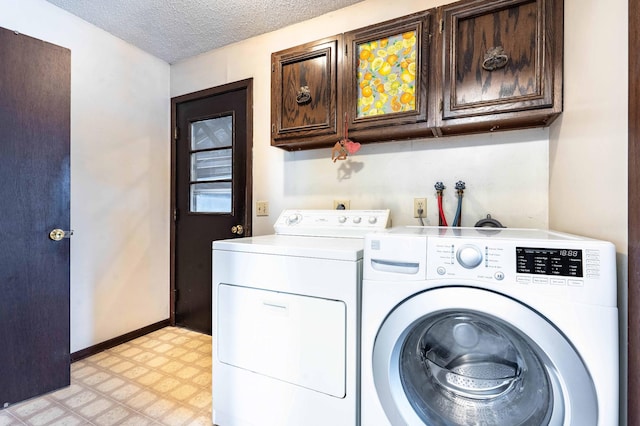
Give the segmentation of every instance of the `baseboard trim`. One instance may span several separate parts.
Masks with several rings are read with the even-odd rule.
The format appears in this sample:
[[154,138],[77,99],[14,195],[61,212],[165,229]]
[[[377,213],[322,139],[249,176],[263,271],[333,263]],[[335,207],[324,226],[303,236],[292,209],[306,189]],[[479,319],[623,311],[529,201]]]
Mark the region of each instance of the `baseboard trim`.
[[170,325],[170,318],[155,323],[114,338],[108,340],[70,354],[70,360],[72,363],[111,348],[127,342],[134,339],[145,335]]

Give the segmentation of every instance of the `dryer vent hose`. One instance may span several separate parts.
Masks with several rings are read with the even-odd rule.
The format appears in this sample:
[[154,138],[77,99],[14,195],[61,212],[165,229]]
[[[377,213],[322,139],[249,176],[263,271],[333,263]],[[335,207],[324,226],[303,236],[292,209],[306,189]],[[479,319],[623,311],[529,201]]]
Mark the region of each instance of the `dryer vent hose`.
[[478,227],[483,227],[502,228],[506,228],[497,220],[492,218],[490,214],[487,214],[486,218],[480,220],[473,226]]

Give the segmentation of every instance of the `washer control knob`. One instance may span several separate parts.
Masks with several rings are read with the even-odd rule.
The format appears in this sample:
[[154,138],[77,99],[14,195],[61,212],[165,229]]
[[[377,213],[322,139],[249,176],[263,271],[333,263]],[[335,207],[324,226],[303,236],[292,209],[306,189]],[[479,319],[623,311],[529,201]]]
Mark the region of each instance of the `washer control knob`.
[[347,219],[345,216],[339,216],[338,218],[338,222],[341,223],[345,223]]
[[371,224],[375,224],[377,221],[377,217],[373,216],[371,216],[370,218],[369,216],[368,222]]
[[436,269],[436,270],[439,275],[444,275],[446,273],[446,269],[444,267],[440,266]]
[[471,245],[463,245],[457,250],[456,257],[461,266],[467,269],[472,269],[476,267],[481,264],[483,258],[482,253],[478,247]]
[[359,224],[361,221],[361,217],[357,216],[353,218],[353,222],[356,224]]

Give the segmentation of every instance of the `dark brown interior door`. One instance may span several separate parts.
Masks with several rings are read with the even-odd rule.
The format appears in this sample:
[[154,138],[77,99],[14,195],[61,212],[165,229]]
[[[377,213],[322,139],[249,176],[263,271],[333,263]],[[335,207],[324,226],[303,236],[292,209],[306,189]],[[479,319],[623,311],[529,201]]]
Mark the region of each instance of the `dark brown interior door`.
[[174,184],[174,226],[172,238],[173,257],[172,316],[176,325],[205,333],[211,334],[212,303],[211,282],[211,243],[217,240],[251,235],[251,208],[252,80],[246,80],[172,99],[172,106],[176,132],[173,166]]
[[66,386],[70,384],[69,331],[69,290],[70,246],[67,238],[55,242],[48,236],[53,229],[68,230],[70,219],[70,166],[69,162],[70,136],[70,50],[0,28],[0,198],[2,207],[0,215],[0,324],[0,408]]

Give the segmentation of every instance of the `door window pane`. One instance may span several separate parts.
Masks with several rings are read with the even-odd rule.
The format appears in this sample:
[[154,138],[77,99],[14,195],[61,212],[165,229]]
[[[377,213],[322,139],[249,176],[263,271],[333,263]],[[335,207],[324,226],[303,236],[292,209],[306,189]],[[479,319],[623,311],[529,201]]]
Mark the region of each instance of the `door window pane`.
[[191,125],[191,151],[225,147],[231,147],[233,139],[233,116],[227,116],[193,122]]
[[221,149],[223,150],[205,151],[198,152],[191,154],[191,181],[222,180],[230,180],[232,171],[232,149]]
[[231,213],[232,187],[231,182],[212,182],[210,183],[199,183],[191,184],[191,212],[220,213]]
[[197,213],[231,213],[233,196],[232,190],[233,158],[233,114],[209,119],[191,122],[190,145],[190,211]]

